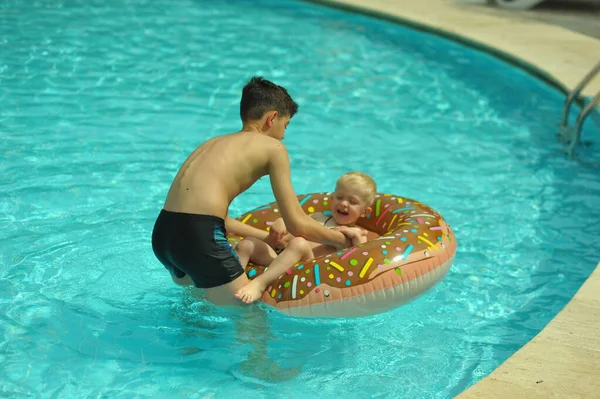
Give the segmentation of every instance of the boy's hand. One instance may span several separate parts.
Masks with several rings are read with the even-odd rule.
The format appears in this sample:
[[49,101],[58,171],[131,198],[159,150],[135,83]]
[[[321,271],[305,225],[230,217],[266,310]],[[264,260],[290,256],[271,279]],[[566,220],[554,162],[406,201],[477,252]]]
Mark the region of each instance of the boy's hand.
[[366,237],[367,235],[367,231],[364,229],[358,227],[342,226],[336,226],[338,227],[334,227],[333,229],[341,232],[351,230],[355,231],[359,234]]
[[291,234],[287,234],[280,239],[278,239],[272,235],[268,235],[265,240],[266,243],[273,248],[277,249],[281,249],[286,248],[290,241],[293,237]]
[[293,240],[294,236],[288,233],[284,235],[282,239],[278,241],[278,245],[279,244],[281,248],[286,248],[291,240],[292,238]]
[[279,218],[272,224],[269,230],[269,234],[266,241],[268,244],[274,248],[285,248],[289,242],[293,237],[287,233],[287,230],[282,218]]
[[343,234],[351,240],[353,247],[367,242],[366,231],[362,230],[363,229],[354,228],[346,226],[339,226],[335,229]]
[[278,218],[271,226],[270,231],[269,229],[269,234],[273,235],[277,240],[281,240],[287,233],[287,229],[284,222],[282,218]]
[[283,248],[285,247],[281,241],[277,239],[274,235],[269,234],[264,240],[265,243],[271,247],[275,249]]

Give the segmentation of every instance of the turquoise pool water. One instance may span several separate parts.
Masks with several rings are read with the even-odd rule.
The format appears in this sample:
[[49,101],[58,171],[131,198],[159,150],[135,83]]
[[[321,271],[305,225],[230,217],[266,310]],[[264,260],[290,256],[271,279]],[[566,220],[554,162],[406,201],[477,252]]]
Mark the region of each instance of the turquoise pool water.
[[[597,238],[600,234],[600,173],[564,158],[554,135],[564,96],[528,75],[493,58],[442,39],[377,20],[294,1],[7,0],[0,5],[0,142],[2,146],[0,220],[0,397],[113,398],[327,398],[450,398],[487,374],[531,338],[566,304],[600,259]],[[252,74],[260,74],[288,87],[301,106],[285,138],[291,154],[294,187],[298,193],[329,190],[340,173],[358,168],[375,176],[381,191],[416,198],[436,208],[452,224],[460,244],[455,264],[445,279],[419,300],[386,314],[355,320],[294,320],[256,306],[240,316],[198,301],[171,283],[168,274],[151,253],[150,232],[174,174],[187,154],[207,137],[239,128],[238,104],[241,87]],[[232,215],[272,200],[267,181],[262,181],[232,205]],[[597,152],[599,129],[588,122],[583,135],[594,144],[580,151],[591,159]]]

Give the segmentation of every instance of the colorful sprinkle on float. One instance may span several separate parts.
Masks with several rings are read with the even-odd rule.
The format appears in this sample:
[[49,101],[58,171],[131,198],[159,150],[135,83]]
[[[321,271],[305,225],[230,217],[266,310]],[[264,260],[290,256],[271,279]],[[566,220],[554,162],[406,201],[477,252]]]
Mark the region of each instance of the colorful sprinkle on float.
[[[390,194],[378,194],[373,205],[373,212],[358,220],[358,225],[380,236],[364,244],[328,254],[294,266],[276,280],[263,294],[262,300],[282,313],[297,317],[358,317],[384,312],[407,303],[433,287],[449,270],[456,252],[456,240],[450,227],[439,214],[428,206],[417,201]],[[242,222],[266,230],[280,215],[276,203],[269,203],[238,217]],[[297,197],[305,213],[323,212],[330,215],[330,193],[313,193]],[[263,267],[250,264],[245,271],[252,280],[264,271]],[[242,237],[228,236],[234,246]]]

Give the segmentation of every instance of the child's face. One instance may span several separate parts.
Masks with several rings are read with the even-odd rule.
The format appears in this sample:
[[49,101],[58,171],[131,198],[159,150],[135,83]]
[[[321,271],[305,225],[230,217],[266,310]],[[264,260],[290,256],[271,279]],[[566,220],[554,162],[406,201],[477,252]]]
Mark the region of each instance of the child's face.
[[332,216],[336,223],[340,225],[354,225],[357,220],[361,217],[364,216],[368,207],[365,203],[359,190],[355,187],[348,187],[338,184],[333,195],[332,206]]

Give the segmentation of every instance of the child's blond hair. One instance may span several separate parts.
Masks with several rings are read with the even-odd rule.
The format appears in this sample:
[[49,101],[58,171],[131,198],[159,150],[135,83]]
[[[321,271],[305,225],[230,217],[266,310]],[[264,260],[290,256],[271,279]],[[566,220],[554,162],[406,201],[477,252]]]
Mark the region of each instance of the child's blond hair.
[[337,181],[336,186],[342,185],[346,187],[350,187],[360,192],[360,197],[366,202],[366,206],[370,206],[374,201],[377,191],[377,187],[373,178],[362,172],[358,172],[354,171],[343,174]]

